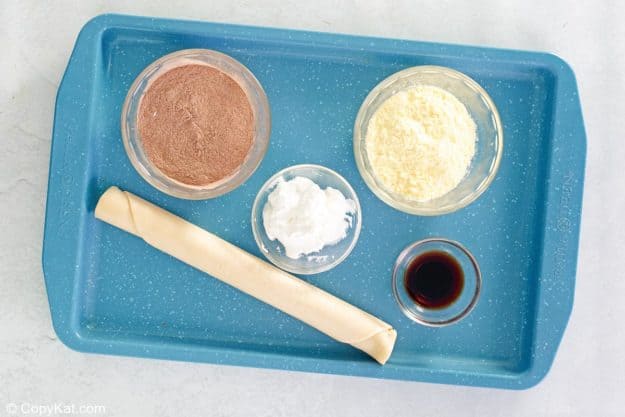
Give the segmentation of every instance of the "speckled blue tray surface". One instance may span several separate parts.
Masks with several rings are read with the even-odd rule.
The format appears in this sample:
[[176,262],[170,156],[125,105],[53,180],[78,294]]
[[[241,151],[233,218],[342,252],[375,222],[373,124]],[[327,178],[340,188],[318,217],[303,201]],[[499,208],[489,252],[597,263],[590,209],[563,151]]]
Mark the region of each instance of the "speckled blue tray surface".
[[[549,369],[566,326],[573,302],[585,154],[585,135],[575,79],[571,69],[559,58],[546,54],[361,37],[113,15],[103,15],[91,20],[81,31],[58,93],[54,125],[44,243],[43,266],[54,327],[64,344],[81,351],[318,372],[520,389],[535,385]],[[319,163],[340,172],[354,187],[362,201],[363,231],[354,252],[334,270],[305,279],[394,325],[399,335],[391,360],[383,367],[359,351],[334,341],[302,323],[148,246],[141,240],[94,219],[94,203],[105,189],[113,184],[137,194],[259,256],[249,221],[252,202],[261,185],[277,170],[296,163]],[[382,203],[367,188],[355,166],[352,148],[352,127],[361,102],[379,81],[400,69],[423,64],[450,66],[473,77],[490,93],[502,116],[505,141],[503,160],[495,182],[477,202],[453,214],[429,218],[404,214]],[[143,181],[128,161],[120,135],[120,110],[128,88],[140,71],[159,56],[184,48],[210,48],[229,54],[250,68],[266,90],[272,111],[271,148],[256,173],[243,185],[227,195],[209,201],[186,201],[166,196]],[[391,294],[391,271],[395,258],[407,244],[429,236],[442,236],[463,242],[475,255],[483,271],[483,291],[476,309],[464,321],[446,328],[430,328],[415,324],[401,313]]]

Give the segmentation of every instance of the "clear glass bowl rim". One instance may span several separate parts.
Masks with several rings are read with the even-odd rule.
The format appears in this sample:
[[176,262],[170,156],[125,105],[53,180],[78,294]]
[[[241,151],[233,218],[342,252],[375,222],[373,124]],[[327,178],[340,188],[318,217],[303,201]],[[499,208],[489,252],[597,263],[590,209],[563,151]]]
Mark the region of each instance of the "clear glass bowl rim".
[[[354,156],[358,170],[369,188],[375,195],[391,207],[409,214],[425,216],[435,216],[454,212],[468,205],[477,199],[490,185],[496,176],[502,158],[504,142],[502,123],[497,108],[492,99],[480,84],[462,72],[447,67],[432,65],[421,65],[407,68],[392,74],[377,84],[369,93],[363,102],[359,110],[354,124],[353,141]],[[361,134],[366,112],[377,97],[399,79],[408,78],[416,74],[434,72],[460,79],[480,95],[483,100],[491,110],[497,134],[497,153],[491,165],[488,175],[477,188],[454,203],[435,209],[423,207],[419,202],[399,198],[377,184],[373,174],[368,168],[365,159],[366,150],[363,143],[365,139]]]
[[[236,59],[224,53],[211,49],[194,48],[178,50],[162,56],[146,66],[134,80],[127,92],[121,111],[120,126],[123,145],[129,160],[135,169],[144,180],[157,189],[169,195],[179,198],[191,200],[202,200],[218,197],[231,191],[244,183],[256,170],[262,161],[268,149],[271,130],[271,114],[267,96],[260,82],[248,68]],[[255,129],[266,133],[262,135],[256,135],[248,156],[237,171],[229,176],[212,184],[197,186],[183,183],[170,178],[156,167],[147,157],[141,159],[134,148],[142,144],[133,145],[131,142],[141,141],[136,135],[131,135],[127,120],[132,106],[139,106],[140,97],[133,100],[134,93],[139,89],[141,83],[160,66],[175,59],[191,58],[198,55],[202,55],[217,61],[222,60],[240,72],[246,80],[246,86],[241,86],[248,95],[248,87],[258,96],[259,108],[254,108],[253,100],[249,99],[255,115],[264,114],[266,120],[255,120]],[[221,66],[214,64],[203,63],[212,66],[232,77],[231,73]],[[148,170],[147,166],[158,174],[159,178],[154,177]],[[254,158],[249,157],[255,152]]]
[[[362,212],[359,199],[354,189],[345,178],[335,171],[325,166],[314,164],[297,164],[282,169],[270,177],[261,187],[257,193],[252,206],[251,215],[251,221],[253,234],[256,244],[263,255],[272,263],[276,266],[288,272],[304,275],[311,275],[329,271],[345,260],[353,250],[357,243],[360,235],[362,224]],[[318,268],[294,268],[290,266],[286,266],[282,263],[280,258],[275,256],[269,251],[264,251],[258,228],[262,226],[262,219],[257,219],[254,214],[263,212],[259,208],[261,197],[267,190],[270,185],[274,183],[277,179],[296,169],[307,169],[323,171],[337,178],[350,192],[354,197],[354,201],[358,215],[358,220],[352,227],[354,230],[354,235],[350,244],[341,256],[337,258],[332,262],[327,264],[323,264]]]
[[[392,282],[392,288],[394,297],[401,311],[410,319],[420,324],[431,327],[443,327],[458,322],[467,316],[477,304],[481,292],[482,282],[482,277],[478,262],[472,253],[463,245],[457,241],[439,237],[433,237],[416,241],[404,248],[397,258],[393,267]],[[470,302],[460,313],[449,319],[443,321],[433,322],[427,320],[413,312],[410,308],[403,303],[399,294],[399,286],[404,284],[401,282],[403,277],[398,277],[398,273],[399,265],[403,259],[407,257],[414,249],[428,243],[439,243],[448,244],[457,248],[467,256],[471,263],[474,269],[476,277],[476,282],[474,292]]]

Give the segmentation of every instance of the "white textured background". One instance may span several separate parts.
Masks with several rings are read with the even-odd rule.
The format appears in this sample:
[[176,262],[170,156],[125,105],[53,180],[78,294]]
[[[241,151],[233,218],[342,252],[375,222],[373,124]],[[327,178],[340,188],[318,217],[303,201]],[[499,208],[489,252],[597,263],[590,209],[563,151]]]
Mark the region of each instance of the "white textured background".
[[[104,404],[107,416],[322,416],[329,415],[354,416],[625,416],[625,227],[622,220],[625,209],[625,34],[625,3],[617,1],[447,1],[317,0],[256,2],[228,0],[74,1],[0,0],[0,417],[6,416],[5,404]],[[78,31],[89,18],[106,11],[260,25],[555,52],[566,59],[577,73],[588,136],[588,161],[576,300],[570,323],[550,375],[536,388],[519,392],[274,371],[81,354],[69,350],[57,340],[51,326],[40,261],[50,142],[55,94]]]

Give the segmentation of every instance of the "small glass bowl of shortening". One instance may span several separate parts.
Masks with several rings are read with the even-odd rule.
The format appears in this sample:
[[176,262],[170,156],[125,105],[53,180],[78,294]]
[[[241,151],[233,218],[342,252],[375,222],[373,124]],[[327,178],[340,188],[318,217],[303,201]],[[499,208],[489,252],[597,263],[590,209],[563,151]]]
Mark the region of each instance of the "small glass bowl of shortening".
[[332,269],[344,260],[356,245],[361,230],[361,209],[357,195],[348,182],[336,172],[323,166],[306,164],[292,166],[278,172],[265,183],[258,193],[252,208],[252,227],[254,236],[260,250],[273,264],[287,271],[299,274],[316,274]]
[[466,75],[450,68],[435,66],[417,66],[400,71],[383,80],[366,97],[357,116],[354,129],[354,149],[357,166],[367,185],[379,198],[394,208],[411,214],[431,216],[453,212],[471,203],[485,191],[494,179],[501,159],[503,146],[503,129],[496,106],[485,90],[475,81]]

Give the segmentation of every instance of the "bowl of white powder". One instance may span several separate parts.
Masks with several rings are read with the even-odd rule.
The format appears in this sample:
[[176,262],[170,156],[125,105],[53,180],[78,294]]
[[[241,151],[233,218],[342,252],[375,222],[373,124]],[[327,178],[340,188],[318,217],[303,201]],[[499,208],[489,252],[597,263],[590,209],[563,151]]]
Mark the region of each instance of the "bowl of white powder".
[[263,186],[256,197],[252,210],[252,227],[254,236],[260,250],[267,259],[277,266],[287,271],[300,274],[315,274],[334,268],[346,258],[355,246],[359,236],[361,227],[361,210],[357,195],[348,182],[340,175],[331,169],[317,165],[295,165],[287,168],[275,174]]
[[494,179],[500,162],[503,148],[503,134],[501,121],[495,105],[485,90],[475,81],[464,74],[449,68],[434,66],[417,66],[395,73],[378,84],[369,94],[361,106],[354,126],[354,149],[357,166],[367,185],[379,198],[394,208],[411,214],[432,216],[453,212],[471,203],[485,191]]

